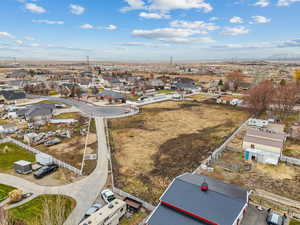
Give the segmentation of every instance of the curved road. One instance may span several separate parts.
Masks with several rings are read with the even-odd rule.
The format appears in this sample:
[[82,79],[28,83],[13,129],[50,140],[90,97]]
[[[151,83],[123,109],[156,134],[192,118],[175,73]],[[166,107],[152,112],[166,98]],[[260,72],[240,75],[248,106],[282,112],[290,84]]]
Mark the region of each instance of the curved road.
[[95,117],[98,142],[98,158],[97,165],[93,173],[80,181],[65,185],[62,186],[50,187],[38,185],[21,178],[6,174],[0,174],[0,183],[16,187],[21,189],[25,192],[32,192],[35,194],[30,198],[18,204],[21,205],[39,195],[46,194],[60,194],[69,196],[76,200],[77,204],[75,208],[70,215],[64,225],[71,225],[78,224],[86,211],[93,203],[100,192],[104,187],[106,183],[108,174],[109,151],[107,147],[107,142],[106,138],[104,117],[108,118],[129,116],[138,112],[138,109],[127,107],[115,107],[111,106],[107,107],[95,106],[77,101],[76,100],[53,97],[29,96],[34,97],[48,99],[48,100],[60,102],[77,107],[82,112],[91,116]]
[[126,116],[134,111],[136,111],[136,109],[128,106],[97,106],[83,102],[72,99],[66,98],[54,97],[48,96],[30,95],[26,95],[30,98],[41,98],[46,99],[51,101],[60,102],[69,105],[71,105],[77,108],[84,113],[90,115],[94,117],[103,117],[107,118],[120,117]]

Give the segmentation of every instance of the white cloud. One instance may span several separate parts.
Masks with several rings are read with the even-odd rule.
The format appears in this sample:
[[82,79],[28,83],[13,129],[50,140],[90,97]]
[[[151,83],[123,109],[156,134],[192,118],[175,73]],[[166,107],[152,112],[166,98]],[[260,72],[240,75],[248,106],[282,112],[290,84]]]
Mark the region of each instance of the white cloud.
[[41,23],[53,25],[55,24],[56,25],[60,25],[64,24],[64,21],[57,21],[43,20],[32,20],[33,23]]
[[146,3],[142,0],[125,0],[128,4],[129,6],[122,8],[121,11],[135,10],[138,9],[146,9],[150,11],[157,10],[157,11],[166,12],[173,10],[180,9],[188,10],[189,9],[200,9],[204,11],[205,12],[209,12],[213,10],[213,7],[208,3],[204,1],[206,0],[151,0],[146,6]]
[[267,23],[271,22],[271,19],[267,18],[263,16],[252,16],[252,18],[254,21],[250,23]]
[[153,47],[167,47],[170,45],[168,44],[157,43],[145,42],[118,42],[113,44],[116,44],[114,45],[130,46],[138,46]]
[[105,27],[90,25],[92,24],[84,24],[80,26],[80,28],[85,29],[89,29],[104,30],[102,29],[107,30],[116,30],[118,27],[115,25],[109,25]]
[[261,0],[257,1],[254,5],[255,6],[266,7],[270,5],[270,4],[269,0]]
[[288,6],[293,3],[300,2],[300,0],[278,0],[277,5],[280,6]]
[[71,13],[76,15],[80,15],[84,13],[85,9],[85,8],[79,5],[71,4],[69,5],[70,11]]
[[143,9],[145,5],[144,1],[142,0],[123,0],[130,6],[124,7],[120,10],[124,12],[131,10]]
[[152,0],[151,4],[150,4],[149,8],[153,10],[168,11],[178,9],[200,9],[204,11],[205,12],[209,12],[213,10],[213,7],[208,3],[204,1],[206,0]]
[[235,24],[240,23],[238,24],[244,23],[243,19],[241,17],[236,16],[232,17],[229,21],[230,23],[234,23]]
[[80,26],[80,28],[85,29],[93,29],[94,28],[93,25],[89,24],[84,24]]
[[212,17],[208,19],[210,20],[208,21],[216,21],[220,19],[217,17]]
[[24,40],[30,41],[34,41],[36,39],[30,36],[26,36],[25,38],[24,36]]
[[110,30],[116,30],[117,28],[117,26],[115,25],[109,25],[107,26],[103,29]]
[[0,38],[7,38],[14,39],[15,37],[11,34],[7,32],[0,32]]
[[223,34],[228,35],[236,36],[237,35],[247,34],[249,33],[249,29],[245,28],[247,27],[242,26],[239,26],[235,27],[225,27],[224,32],[223,30]]
[[220,28],[213,23],[207,23],[203,21],[191,21],[175,20],[170,23],[170,26],[173,27],[187,29],[196,29],[200,32],[202,32],[206,33],[207,31],[211,31],[219,29]]
[[203,37],[197,38],[199,37],[193,37],[193,35],[202,33],[202,31],[188,29],[176,28],[160,28],[162,29],[144,30],[133,30],[132,34],[135,36],[150,39],[169,42],[180,43],[187,43],[191,42],[198,43],[210,43],[214,42],[213,40],[207,37]]
[[38,4],[32,3],[26,3],[25,5],[25,9],[33,13],[36,13],[41,14],[46,12],[46,11],[43,7],[36,5]]
[[21,40],[16,40],[16,42],[18,45],[22,45],[24,42]]
[[165,19],[170,18],[170,16],[162,13],[153,13],[141,12],[139,15],[140,17],[148,19]]
[[300,46],[300,38],[298,39],[284,41],[270,42],[248,43],[242,44],[233,44],[215,45],[211,46],[211,48],[222,49],[250,49],[275,48],[288,48],[295,47],[299,48]]

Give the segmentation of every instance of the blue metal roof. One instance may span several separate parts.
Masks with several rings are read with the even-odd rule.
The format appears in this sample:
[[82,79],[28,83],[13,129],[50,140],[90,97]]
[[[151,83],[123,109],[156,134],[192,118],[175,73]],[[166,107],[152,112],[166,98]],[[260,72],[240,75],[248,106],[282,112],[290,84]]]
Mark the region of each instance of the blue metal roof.
[[[209,221],[216,224],[223,225],[232,225],[239,215],[247,203],[247,190],[207,177],[195,174],[185,174],[176,178],[161,198],[161,203],[153,214],[149,219],[148,224],[151,225],[184,225],[205,224],[204,221]],[[208,184],[208,191],[202,191],[200,187],[204,181]],[[182,223],[181,220],[188,220],[192,219],[193,223],[187,223],[189,222]],[[190,216],[183,214],[179,211],[189,212]],[[199,219],[195,220],[196,217],[204,219],[202,223]],[[166,219],[170,222],[167,223],[163,223]],[[169,205],[168,207],[163,205],[164,203]]]

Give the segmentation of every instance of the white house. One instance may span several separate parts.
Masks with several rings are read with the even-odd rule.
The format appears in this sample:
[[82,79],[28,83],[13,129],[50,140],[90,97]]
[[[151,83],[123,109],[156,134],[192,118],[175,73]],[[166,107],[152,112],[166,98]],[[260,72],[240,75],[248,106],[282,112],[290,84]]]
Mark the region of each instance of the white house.
[[18,128],[15,124],[4,124],[0,125],[0,133],[10,134],[15,132],[19,129]]
[[243,141],[243,147],[245,156],[245,160],[255,160],[259,162],[277,165],[281,156],[283,149],[284,143],[286,139],[286,135],[284,134],[274,133],[270,131],[261,129],[249,128]]

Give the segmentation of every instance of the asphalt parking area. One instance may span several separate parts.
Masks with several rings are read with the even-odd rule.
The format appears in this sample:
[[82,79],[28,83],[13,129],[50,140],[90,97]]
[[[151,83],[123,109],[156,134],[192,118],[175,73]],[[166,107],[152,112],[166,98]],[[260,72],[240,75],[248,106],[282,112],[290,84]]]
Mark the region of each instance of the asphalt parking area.
[[247,209],[243,219],[241,225],[267,225],[266,220],[267,215],[267,211],[265,210],[261,211],[257,210],[255,206],[251,205],[249,205]]

